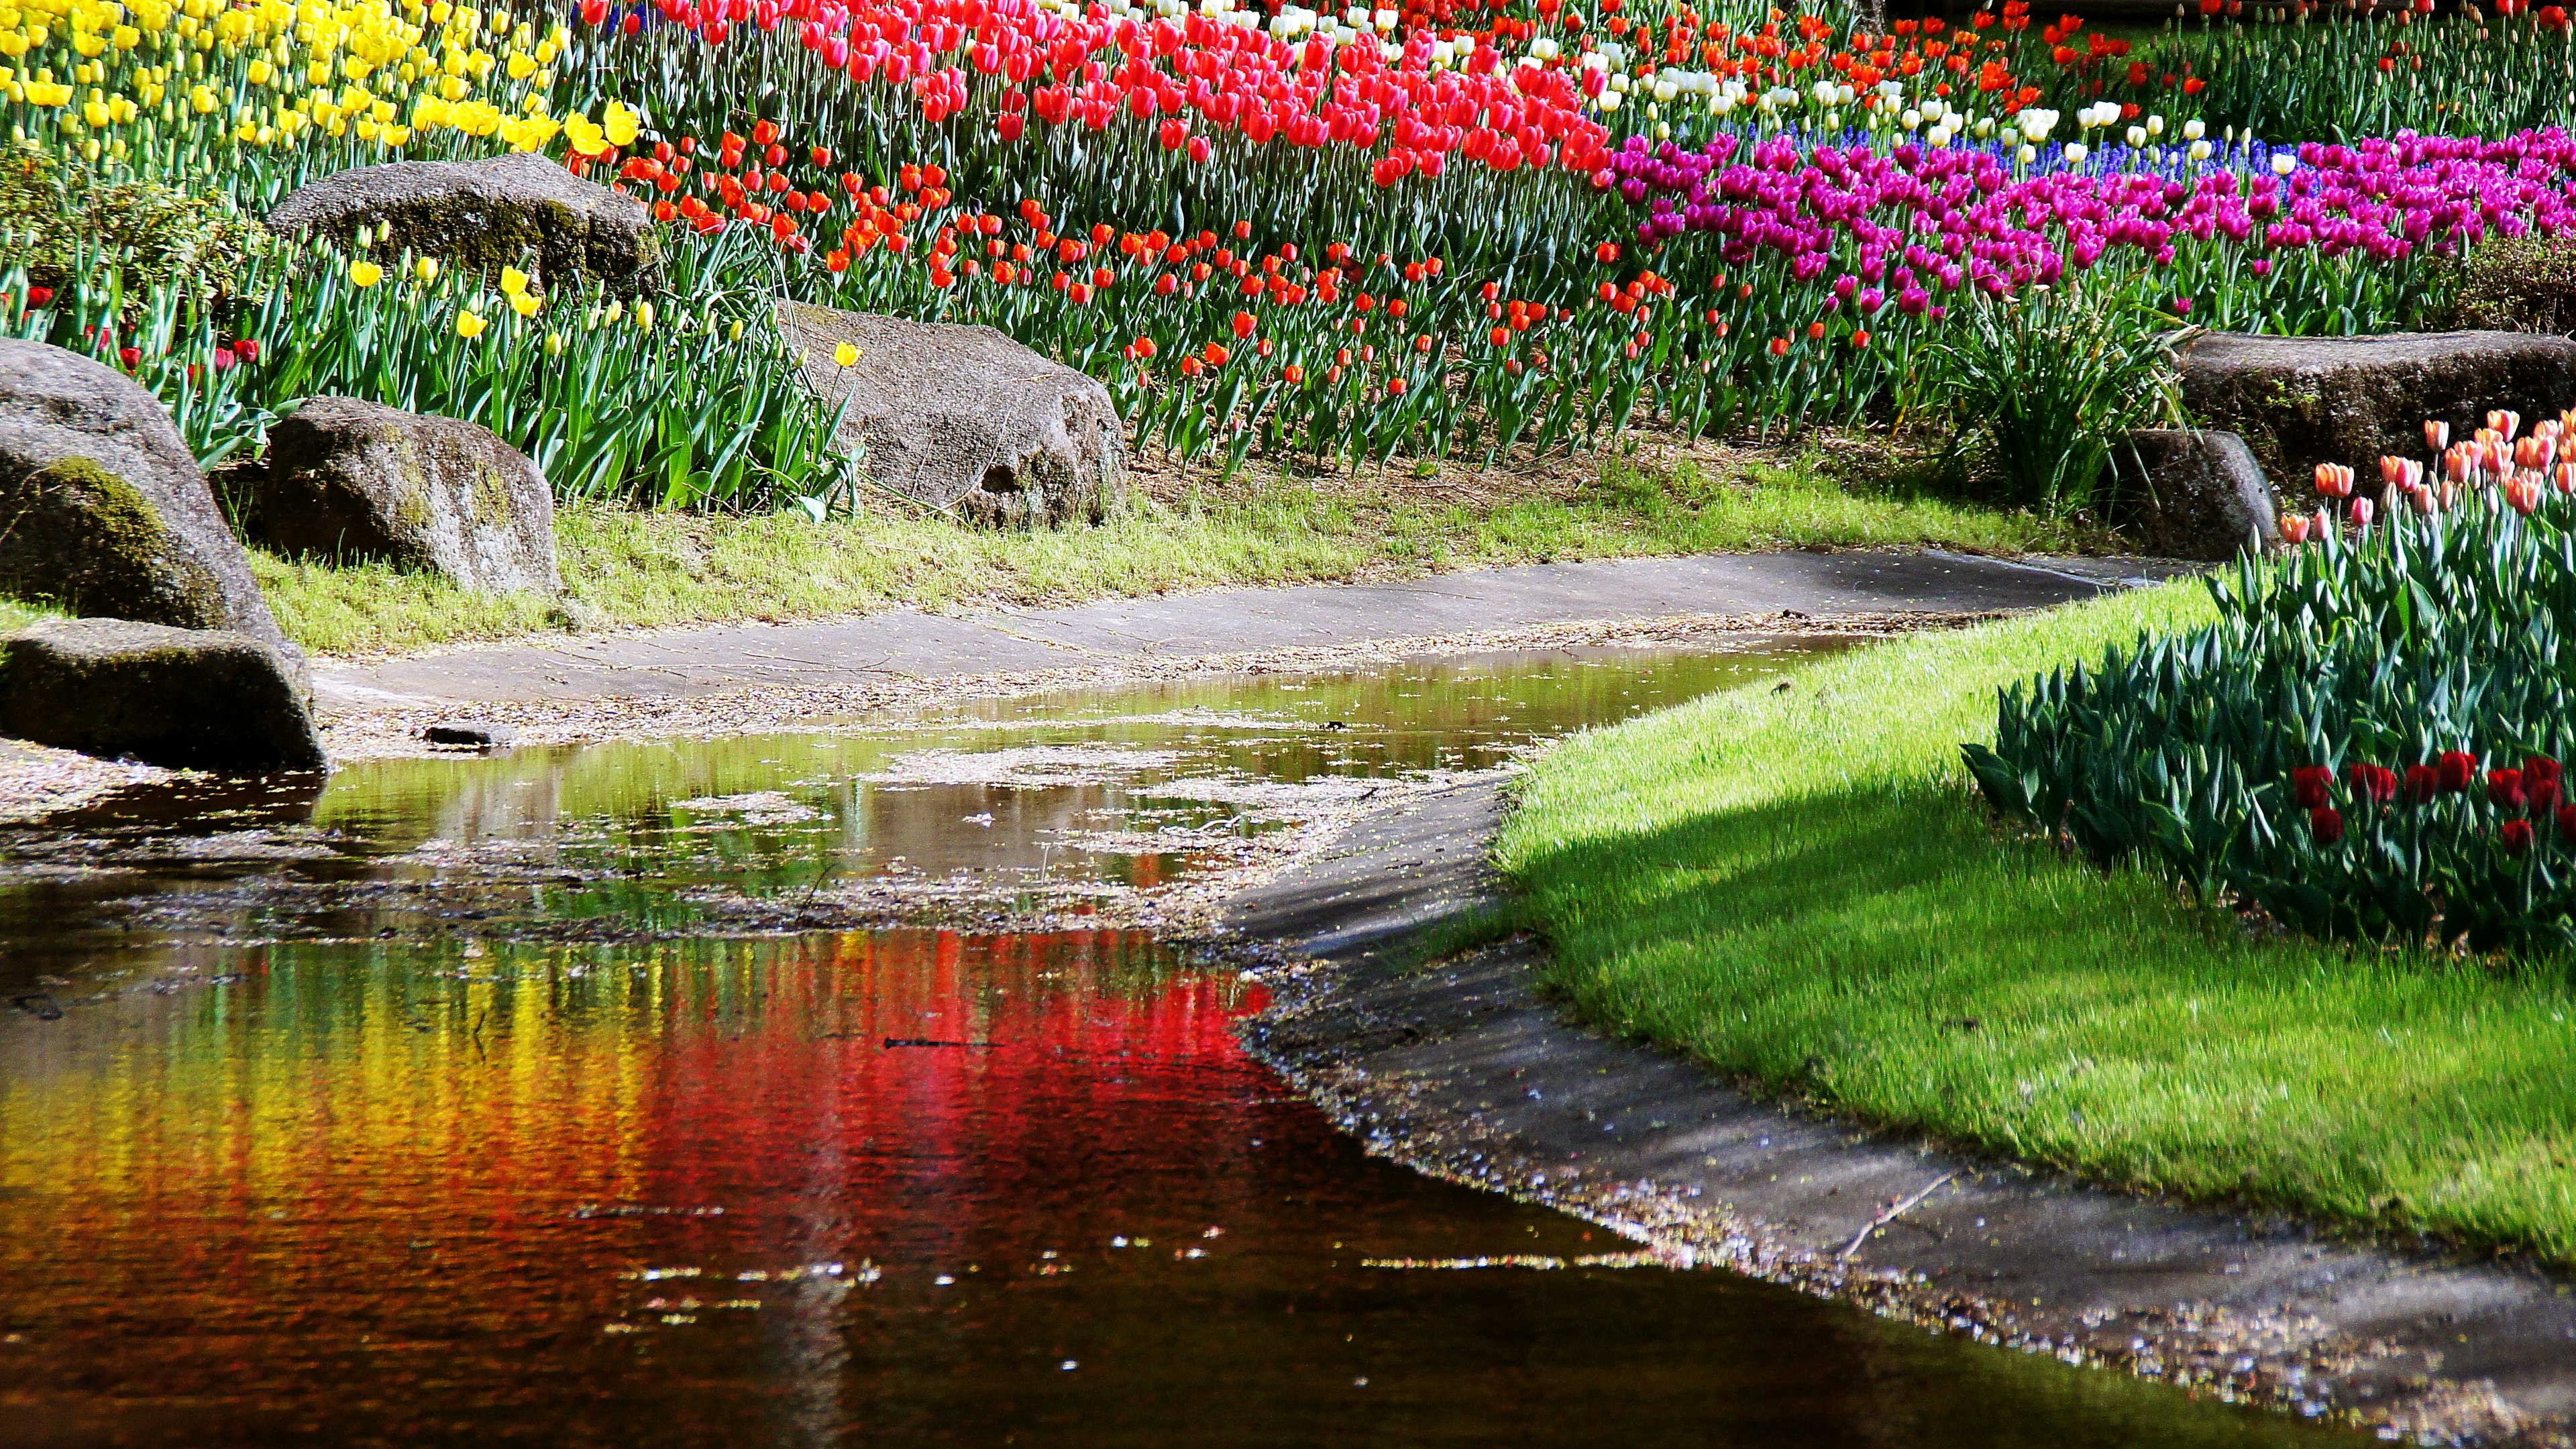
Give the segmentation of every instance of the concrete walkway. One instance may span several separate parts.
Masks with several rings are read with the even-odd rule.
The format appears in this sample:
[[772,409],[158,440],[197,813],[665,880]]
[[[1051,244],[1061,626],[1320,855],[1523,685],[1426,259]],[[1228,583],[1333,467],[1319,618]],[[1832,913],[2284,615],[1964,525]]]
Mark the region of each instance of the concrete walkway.
[[2042,607],[2172,575],[2180,566],[2140,560],[1998,560],[1940,553],[1804,552],[1546,564],[1442,575],[1396,584],[1279,587],[1110,600],[1063,608],[936,615],[907,611],[812,623],[728,625],[463,649],[428,657],[367,664],[323,662],[314,672],[322,705],[333,713],[460,704],[702,696],[771,686],[806,689],[1039,671],[1456,634],[1685,615],[1960,613]]

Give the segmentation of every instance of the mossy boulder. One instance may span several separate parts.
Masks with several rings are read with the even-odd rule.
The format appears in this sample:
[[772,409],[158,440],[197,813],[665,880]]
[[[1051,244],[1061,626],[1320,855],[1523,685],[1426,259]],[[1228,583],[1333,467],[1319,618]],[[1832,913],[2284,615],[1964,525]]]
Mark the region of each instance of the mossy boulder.
[[777,309],[783,334],[802,360],[802,379],[828,404],[841,407],[840,442],[861,457],[874,483],[972,522],[1008,528],[1100,520],[1125,485],[1125,432],[1103,384],[1080,371],[1049,360],[992,327],[923,323],[789,302]]
[[265,458],[243,479],[248,499],[239,519],[251,536],[276,552],[337,562],[375,561],[442,574],[463,588],[494,593],[533,592],[552,595],[562,590],[553,529],[553,502],[545,477],[530,459],[482,426],[463,420],[413,414],[360,399],[312,398],[271,429]]
[[563,166],[535,154],[515,153],[479,162],[406,161],[352,169],[314,181],[289,195],[265,219],[270,230],[286,236],[321,235],[350,246],[360,230],[391,226],[391,246],[487,273],[513,264],[559,286],[589,275],[622,292],[659,290],[664,269],[655,226],[643,202],[570,174]]
[[2576,340],[2494,330],[2330,338],[2204,334],[2176,349],[2185,407],[2201,425],[2240,434],[2277,490],[2295,507],[2314,507],[2313,476],[2318,463],[2345,463],[2375,481],[2377,458],[2384,454],[2425,457],[2423,425],[2429,418],[2448,422],[2455,437],[2467,438],[2489,410],[2512,410],[2529,419],[2553,416],[2576,402]]
[[291,664],[277,649],[255,638],[229,631],[182,629],[121,619],[47,619],[0,641],[0,733],[42,744],[170,767],[248,773],[323,770],[326,757]]
[[2149,556],[2201,560],[2228,560],[2245,551],[2266,552],[2278,543],[2277,505],[2272,488],[2244,439],[2230,432],[2190,429],[2135,430],[2111,449],[2111,519],[2136,550]]
[[246,552],[226,525],[197,462],[155,397],[134,381],[88,358],[37,342],[0,338],[0,595],[50,603],[68,611],[197,629],[230,629],[258,640],[297,660],[252,579]]

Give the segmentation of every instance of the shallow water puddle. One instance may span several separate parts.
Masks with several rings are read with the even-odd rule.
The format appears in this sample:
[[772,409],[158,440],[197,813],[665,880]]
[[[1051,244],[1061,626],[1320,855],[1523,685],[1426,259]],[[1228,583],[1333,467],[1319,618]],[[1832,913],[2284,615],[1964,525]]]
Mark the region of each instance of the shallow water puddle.
[[1261,994],[1131,931],[858,930],[755,937],[547,939],[566,920],[671,921],[708,911],[692,891],[798,892],[812,876],[969,873],[984,891],[1023,895],[1045,879],[1139,881],[1229,858],[1203,841],[1276,830],[1312,805],[1278,793],[1485,766],[1527,741],[1761,675],[1777,659],[1656,656],[1431,665],[1360,679],[1288,679],[976,707],[907,728],[364,766],[318,800],[203,800],[190,821],[155,823],[132,801],[72,832],[17,839],[0,901],[0,1186],[0,1444],[1495,1444],[2287,1444],[2315,1437],[2287,1422],[1938,1338],[1719,1274],[1630,1265],[1608,1232],[1372,1160],[1238,1048],[1230,1026]]

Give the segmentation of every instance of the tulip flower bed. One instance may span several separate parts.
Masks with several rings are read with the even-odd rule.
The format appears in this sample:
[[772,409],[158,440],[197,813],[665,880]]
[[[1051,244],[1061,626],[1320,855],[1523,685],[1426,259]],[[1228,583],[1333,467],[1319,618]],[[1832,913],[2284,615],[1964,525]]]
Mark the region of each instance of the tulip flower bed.
[[[2098,668],[2065,667],[2002,695],[1995,745],[1965,747],[1988,799],[2104,860],[2140,859],[2204,893],[2258,905],[2286,924],[2320,935],[2405,946],[2439,943],[2478,953],[2557,956],[2576,944],[2576,802],[2564,797],[2562,760],[2571,750],[2566,640],[2576,624],[2576,471],[2554,460],[2567,420],[2549,420],[2518,438],[2519,419],[2499,412],[2477,438],[2442,450],[2430,475],[2417,459],[2383,459],[2391,516],[2376,520],[2370,499],[2354,499],[2351,520],[2291,518],[2284,534],[2301,545],[2278,563],[2248,564],[2213,588],[2219,619],[2203,631],[2109,650]],[[2328,498],[2353,494],[2352,470],[2328,465],[2317,480]]]
[[[2174,324],[2342,333],[2404,326],[2437,310],[2455,256],[2489,234],[2558,236],[2576,219],[2576,156],[2546,74],[2570,61],[2564,16],[2331,18],[2229,5],[2135,47],[2008,0],[1957,25],[1902,21],[1873,34],[1830,5],[1796,16],[1741,2],[1494,0],[1340,12],[1180,0],[596,0],[523,14],[412,0],[41,0],[0,7],[0,92],[11,124],[51,158],[259,213],[314,176],[367,162],[535,151],[652,203],[678,288],[656,298],[425,272],[390,243],[335,256],[276,244],[223,278],[128,279],[117,255],[0,269],[0,326],[105,357],[155,385],[209,462],[254,446],[277,411],[310,392],[342,391],[481,420],[538,457],[567,497],[730,508],[791,501],[824,512],[857,496],[822,407],[800,393],[765,308],[777,296],[994,326],[1102,378],[1142,446],[1234,468],[1255,454],[1340,460],[1503,456],[1600,444],[1641,423],[1685,433],[1944,413],[1961,382],[1947,320],[2042,285],[2083,290],[2133,338]],[[2351,134],[2359,94],[2381,139]]]

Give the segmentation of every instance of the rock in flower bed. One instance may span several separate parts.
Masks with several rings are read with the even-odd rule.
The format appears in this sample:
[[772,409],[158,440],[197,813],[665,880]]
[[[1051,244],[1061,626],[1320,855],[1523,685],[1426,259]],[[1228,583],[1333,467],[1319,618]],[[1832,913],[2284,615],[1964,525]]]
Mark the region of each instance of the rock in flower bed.
[[[2514,414],[2499,412],[2474,437],[2452,445],[2440,423],[2426,426],[2433,466],[2400,454],[2382,459],[2388,508],[2354,497],[2347,514],[2285,515],[2281,535],[2297,546],[2276,562],[2248,562],[2211,585],[2222,617],[2205,631],[2110,650],[2099,666],[2064,668],[2002,694],[1996,747],[1963,747],[1987,798],[2103,859],[2139,859],[2206,893],[2252,903],[2303,931],[2370,941],[2459,945],[2473,951],[2555,952],[2576,948],[2576,807],[2566,799],[2563,763],[2576,748],[2576,465],[2556,460],[2575,413],[2522,434]],[[2329,498],[2355,493],[2353,471],[2328,466],[2317,480]]]

